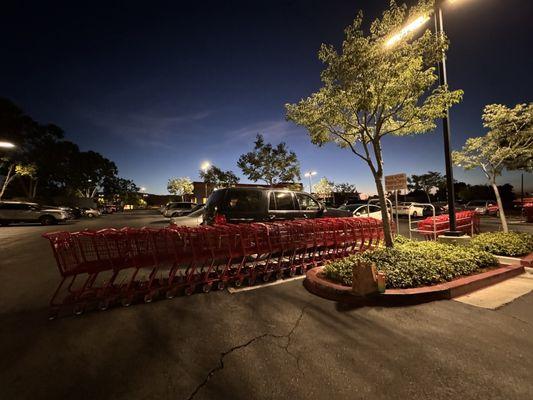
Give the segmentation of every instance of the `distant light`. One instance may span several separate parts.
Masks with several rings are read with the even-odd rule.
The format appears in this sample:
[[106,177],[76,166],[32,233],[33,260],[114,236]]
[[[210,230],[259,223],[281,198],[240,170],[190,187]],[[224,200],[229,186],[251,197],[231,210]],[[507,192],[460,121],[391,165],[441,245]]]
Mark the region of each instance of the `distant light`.
[[210,162],[208,161],[204,161],[201,165],[201,167],[200,167],[202,171],[206,172],[211,166]]
[[140,190],[142,192],[146,191],[146,188],[145,187],[141,187]]
[[303,175],[306,177],[308,177],[316,175],[318,173],[315,171],[311,171],[307,172]]
[[10,142],[4,141],[0,141],[0,148],[5,148],[9,149],[17,147],[16,146],[16,145]]
[[391,37],[385,44],[386,47],[390,47],[392,46],[402,39],[407,35],[417,29],[428,21],[431,18],[428,16],[420,16],[414,20],[401,29],[398,33]]

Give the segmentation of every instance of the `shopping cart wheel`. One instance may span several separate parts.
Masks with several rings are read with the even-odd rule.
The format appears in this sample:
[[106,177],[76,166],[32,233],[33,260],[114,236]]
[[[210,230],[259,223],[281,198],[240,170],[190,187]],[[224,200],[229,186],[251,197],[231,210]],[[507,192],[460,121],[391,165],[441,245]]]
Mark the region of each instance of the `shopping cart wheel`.
[[271,273],[267,273],[263,274],[261,278],[262,278],[263,282],[268,282],[271,278]]
[[211,291],[212,285],[211,283],[205,283],[202,287],[202,291],[205,293],[207,293]]
[[153,300],[153,295],[152,293],[148,293],[144,295],[143,299],[145,303],[151,303]]
[[300,268],[300,274],[304,275],[306,273],[307,267],[303,265]]
[[289,271],[289,275],[290,277],[294,277],[296,273],[296,268],[291,268]]
[[223,281],[219,281],[217,284],[217,288],[220,292],[221,291],[225,289],[225,282]]
[[121,299],[121,305],[124,307],[128,307],[132,304],[133,300],[133,296],[128,296]]
[[283,276],[283,272],[281,271],[276,272],[276,276],[275,274],[276,280],[277,280],[281,279]]
[[108,309],[110,305],[110,301],[107,299],[103,300],[101,300],[98,304],[98,308],[100,311],[104,311]]
[[177,293],[177,290],[175,289],[170,289],[166,291],[165,296],[167,299],[171,299],[175,297]]
[[185,293],[188,297],[189,296],[193,294],[195,290],[195,286],[193,285],[191,285],[187,287],[186,286]]
[[85,304],[81,303],[83,304],[76,304],[73,311],[76,316],[82,315],[84,313],[85,309]]
[[236,281],[235,279],[234,286],[238,288],[242,286],[243,280],[242,278],[238,278]]
[[56,319],[59,313],[59,308],[58,308],[55,307],[50,309],[48,315],[48,319],[51,321]]

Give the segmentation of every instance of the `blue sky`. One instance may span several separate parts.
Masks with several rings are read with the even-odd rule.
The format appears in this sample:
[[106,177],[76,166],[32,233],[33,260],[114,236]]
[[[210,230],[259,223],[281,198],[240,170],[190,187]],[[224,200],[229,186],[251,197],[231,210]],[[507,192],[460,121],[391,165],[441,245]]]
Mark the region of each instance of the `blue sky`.
[[[351,182],[364,192],[374,193],[374,184],[367,166],[347,151],[328,146],[317,148],[311,144],[304,129],[286,121],[283,105],[309,95],[319,87],[321,66],[316,54],[321,42],[338,45],[343,37],[343,29],[361,8],[368,19],[375,17],[388,5],[388,0],[360,1],[199,2],[185,5],[179,2],[92,2],[88,4],[29,2],[11,5],[0,19],[0,31],[11,39],[7,45],[9,55],[0,65],[0,95],[10,98],[37,120],[56,123],[65,129],[67,138],[79,144],[82,149],[96,150],[117,163],[121,174],[154,193],[166,193],[166,181],[172,176],[186,176],[197,180],[200,163],[206,159],[224,169],[230,169],[241,175],[235,163],[241,154],[251,149],[255,135],[260,132],[271,142],[285,141],[298,155],[303,171],[312,169],[336,182]],[[529,21],[533,8],[529,0],[465,0],[445,10],[445,27],[452,43],[447,63],[450,86],[465,90],[464,102],[451,110],[453,147],[458,149],[467,137],[483,134],[481,112],[484,105],[495,102],[511,105],[531,100],[533,63],[531,53],[532,29]],[[441,130],[432,133],[408,138],[389,138],[384,141],[385,173],[419,174],[431,170],[444,171]],[[476,183],[483,183],[482,174],[455,169],[456,179]],[[509,182],[519,188],[519,174],[504,174],[501,183]],[[526,176],[526,189],[533,190],[532,176]]]

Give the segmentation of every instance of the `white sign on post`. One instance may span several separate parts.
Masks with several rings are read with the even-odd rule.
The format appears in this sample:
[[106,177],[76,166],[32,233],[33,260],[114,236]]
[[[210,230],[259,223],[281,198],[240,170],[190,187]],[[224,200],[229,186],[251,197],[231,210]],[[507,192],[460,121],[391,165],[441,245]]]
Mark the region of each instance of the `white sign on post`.
[[402,174],[397,174],[393,175],[385,176],[385,190],[388,191],[393,191],[407,189],[407,175],[404,173],[400,173]]
[[399,220],[398,207],[398,190],[403,190],[403,189],[407,190],[407,176],[404,172],[400,174],[385,176],[385,191],[394,191],[395,195],[395,200],[396,222],[396,231],[398,235],[400,232]]

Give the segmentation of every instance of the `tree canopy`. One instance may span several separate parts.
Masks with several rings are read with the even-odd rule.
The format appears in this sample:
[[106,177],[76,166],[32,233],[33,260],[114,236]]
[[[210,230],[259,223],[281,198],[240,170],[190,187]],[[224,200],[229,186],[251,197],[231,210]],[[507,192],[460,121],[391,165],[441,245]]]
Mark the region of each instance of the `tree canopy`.
[[353,23],[345,29],[345,38],[339,52],[331,45],[323,44],[318,54],[325,67],[321,74],[322,86],[319,90],[295,104],[286,104],[287,118],[307,128],[312,143],[320,146],[331,142],[350,151],[368,165],[374,177],[382,211],[386,245],[393,245],[382,180],[383,176],[383,163],[381,139],[387,135],[402,136],[430,132],[435,128],[437,119],[445,116],[447,109],[461,100],[463,92],[459,90],[451,91],[445,86],[437,85],[436,65],[449,45],[446,38],[432,33],[429,29],[416,38],[414,32],[406,35],[393,46],[389,45],[391,36],[400,30],[405,23],[421,16],[429,16],[433,11],[433,1],[423,0],[409,9],[404,5],[398,6],[393,0],[381,18],[373,21],[367,34],[363,29],[363,15],[360,11]]
[[424,192],[429,202],[431,203],[431,199],[430,196],[431,190],[440,188],[444,186],[446,182],[445,178],[440,172],[432,171],[428,171],[427,173],[419,175],[414,174],[408,177],[408,189],[415,191],[420,190]]
[[504,169],[521,169],[531,171],[533,166],[533,105],[519,104],[512,109],[500,104],[494,104],[485,106],[482,118],[484,127],[489,130],[485,136],[468,138],[460,151],[454,151],[452,155],[455,164],[467,170],[478,168],[482,170],[489,183],[493,187],[500,211],[500,216],[503,230],[507,232],[507,225],[502,203],[496,181]]
[[[55,124],[42,124],[36,121],[11,101],[5,98],[0,98],[0,131],[2,139],[12,142],[16,145],[16,149],[0,153],[0,178],[0,199],[5,193],[9,186],[12,194],[21,195],[27,198],[34,199],[40,193],[48,198],[58,195],[89,197],[94,197],[97,191],[101,189],[105,180],[118,179],[118,170],[116,165],[110,160],[95,151],[81,151],[76,144],[64,139],[64,131]],[[11,188],[10,183],[19,180],[20,185]],[[18,187],[23,190],[17,192]]]
[[187,177],[180,177],[178,178],[173,178],[169,179],[167,186],[168,192],[174,195],[182,196],[182,200],[185,195],[193,194],[194,187],[192,181]]
[[225,171],[213,165],[206,170],[200,170],[200,177],[206,184],[210,184],[217,188],[229,187],[234,186],[240,181],[240,178],[235,175],[231,170]]
[[325,177],[323,177],[313,187],[313,191],[317,194],[318,197],[324,199],[331,196],[334,188],[334,186],[333,182],[331,182]]
[[293,182],[300,179],[300,167],[299,162],[295,153],[287,149],[286,143],[282,142],[275,147],[269,143],[265,143],[263,136],[258,134],[254,143],[254,150],[240,156],[237,165],[242,171],[244,175],[254,182],[261,180],[272,186],[277,183],[286,182]]

